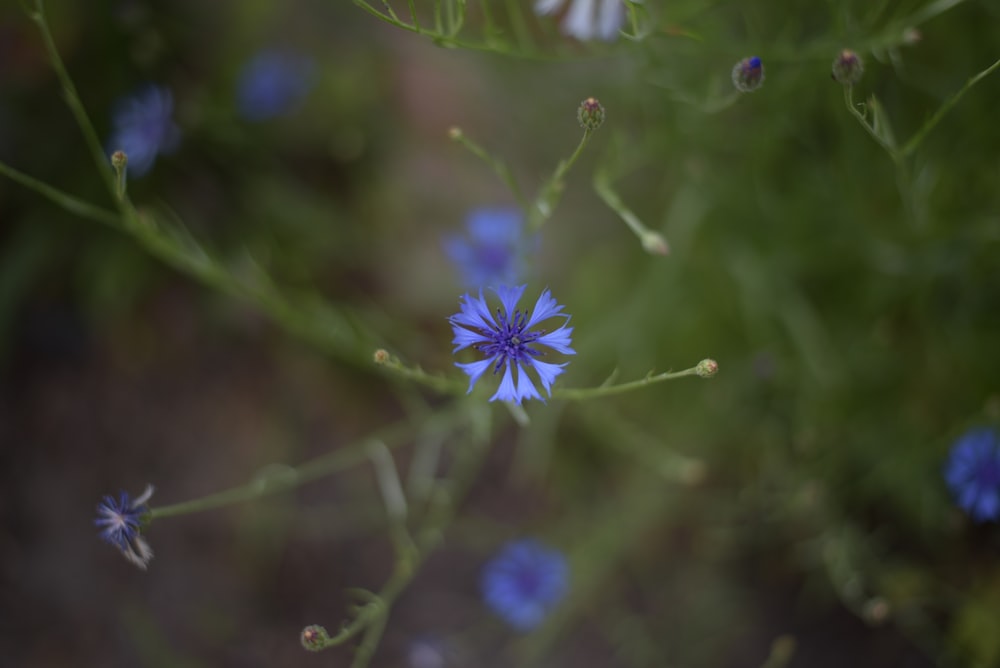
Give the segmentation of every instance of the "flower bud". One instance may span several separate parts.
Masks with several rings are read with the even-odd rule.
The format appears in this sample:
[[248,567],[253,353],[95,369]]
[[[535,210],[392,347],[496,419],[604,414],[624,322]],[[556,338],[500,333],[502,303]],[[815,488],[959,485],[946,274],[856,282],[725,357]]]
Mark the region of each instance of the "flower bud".
[[733,83],[737,90],[745,93],[752,92],[760,88],[764,80],[765,76],[764,70],[761,59],[756,56],[745,58],[735,64],[731,74]]
[[580,103],[577,115],[580,125],[587,131],[592,132],[600,128],[605,119],[605,109],[596,98],[590,97]]
[[123,150],[118,150],[111,154],[111,164],[116,171],[121,171],[127,166],[128,160],[127,155]]
[[651,254],[665,256],[669,254],[670,250],[668,242],[661,234],[652,231],[648,231],[641,238],[642,245],[645,251]]
[[306,627],[302,630],[300,639],[302,645],[306,650],[316,652],[324,649],[329,639],[328,633],[324,627],[319,625],[311,625]]
[[852,86],[860,81],[864,70],[863,62],[859,55],[850,49],[843,49],[834,60],[832,66],[832,78],[839,83],[846,86]]
[[448,131],[448,135],[451,140],[456,141],[463,137],[462,129],[456,126],[452,126]]
[[704,378],[709,378],[713,376],[718,372],[719,366],[715,360],[711,359],[705,359],[696,364],[695,371],[698,376]]
[[389,361],[390,357],[389,353],[384,349],[377,349],[374,353],[373,358],[375,363],[379,365],[384,365]]

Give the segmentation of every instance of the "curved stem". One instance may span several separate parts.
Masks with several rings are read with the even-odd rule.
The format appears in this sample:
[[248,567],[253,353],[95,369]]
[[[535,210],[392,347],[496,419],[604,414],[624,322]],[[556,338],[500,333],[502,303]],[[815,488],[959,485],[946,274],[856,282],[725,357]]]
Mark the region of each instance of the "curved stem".
[[698,376],[702,375],[697,366],[678,372],[667,372],[655,375],[649,375],[642,379],[616,385],[604,385],[593,388],[566,388],[554,390],[552,395],[554,399],[573,400],[584,400],[620,394],[668,380],[691,376]]

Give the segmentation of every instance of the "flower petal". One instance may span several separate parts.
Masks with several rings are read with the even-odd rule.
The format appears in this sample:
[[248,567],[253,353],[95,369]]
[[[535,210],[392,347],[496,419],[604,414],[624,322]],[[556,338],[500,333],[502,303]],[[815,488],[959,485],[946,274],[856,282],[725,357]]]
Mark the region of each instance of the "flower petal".
[[[531,316],[526,325],[529,329],[535,325],[547,319],[561,314],[564,306],[558,304],[552,296],[550,291],[547,289],[541,293],[532,310]],[[569,317],[564,315],[563,317]]]
[[531,361],[531,365],[536,371],[543,386],[547,393],[551,396],[551,386],[557,376],[563,373],[563,368],[567,363],[555,364],[542,362],[536,359]]
[[571,355],[576,354],[574,350],[570,347],[573,328],[565,325],[551,332],[547,333],[536,339],[534,343],[540,345],[544,345],[564,354]]
[[517,394],[517,402],[519,403],[525,399],[535,398],[544,401],[534,385],[524,367],[520,365],[517,366],[518,376],[516,392]]
[[467,393],[471,393],[474,385],[486,370],[496,361],[496,357],[471,363],[456,363],[455,365],[463,370],[470,378],[470,384]]
[[501,285],[494,289],[494,291],[500,299],[504,309],[504,317],[509,321],[512,317],[516,309],[517,304],[526,289],[526,285],[511,287]]
[[512,376],[511,367],[509,359],[506,364],[506,370],[496,393],[490,399],[491,402],[496,400],[511,401],[520,404],[514,382]]

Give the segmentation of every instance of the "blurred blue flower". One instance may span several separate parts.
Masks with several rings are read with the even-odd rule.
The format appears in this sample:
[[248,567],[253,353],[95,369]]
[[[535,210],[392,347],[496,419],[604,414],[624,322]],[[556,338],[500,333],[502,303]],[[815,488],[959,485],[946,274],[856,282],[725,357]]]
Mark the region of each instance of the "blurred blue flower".
[[248,121],[262,121],[288,113],[301,103],[313,88],[315,64],[312,59],[302,55],[280,51],[271,50],[258,53],[244,66],[238,79],[236,96],[239,113]]
[[109,145],[109,154],[120,149],[126,153],[128,160],[128,171],[131,176],[138,177],[148,172],[153,165],[158,154],[168,154],[175,150],[180,140],[180,130],[172,120],[173,108],[173,97],[169,89],[159,86],[147,85],[132,96],[119,100],[113,113],[113,130]]
[[445,252],[461,273],[463,281],[467,287],[475,288],[505,284],[510,285],[523,278],[523,262],[525,254],[531,250],[532,242],[525,242],[522,232],[523,216],[517,208],[480,208],[471,212],[466,221],[467,236],[448,236],[444,241]]
[[568,588],[568,564],[563,554],[532,539],[522,539],[507,543],[498,554],[485,565],[482,575],[481,585],[485,603],[512,627],[520,631],[528,631],[538,626],[564,597]]
[[968,431],[956,441],[952,448],[944,470],[944,478],[958,506],[970,514],[978,522],[1000,519],[1000,438],[995,430],[987,428],[975,428]]
[[[597,39],[608,41],[616,39],[625,21],[626,9],[623,0],[569,0],[570,6],[562,23],[563,33],[582,41]],[[535,12],[542,15],[554,14],[564,5],[566,0],[537,0],[535,4]]]
[[[549,290],[543,291],[536,302],[533,311],[524,313],[514,309],[527,287],[523,285],[518,287],[499,286],[493,290],[500,299],[503,309],[497,309],[494,318],[480,288],[478,300],[466,293],[460,302],[460,312],[449,318],[454,334],[454,353],[470,346],[487,356],[483,360],[467,364],[456,363],[470,378],[469,393],[480,376],[492,366],[494,375],[504,368],[504,374],[498,389],[490,400],[512,401],[518,404],[525,399],[542,399],[527,372],[530,368],[536,372],[546,392],[551,396],[551,385],[566,365],[542,362],[538,358],[545,353],[535,347],[543,345],[570,356],[576,352],[570,347],[572,328],[567,326],[570,316],[562,313],[564,306],[557,304]],[[552,332],[532,328],[544,321],[556,317],[566,319]],[[516,383],[511,367],[517,370]]]
[[133,500],[123,490],[117,500],[108,494],[97,506],[98,516],[94,524],[101,528],[100,537],[120,550],[127,560],[144,570],[153,556],[153,551],[140,533],[142,516],[149,511],[146,504],[155,489],[150,484],[139,497]]

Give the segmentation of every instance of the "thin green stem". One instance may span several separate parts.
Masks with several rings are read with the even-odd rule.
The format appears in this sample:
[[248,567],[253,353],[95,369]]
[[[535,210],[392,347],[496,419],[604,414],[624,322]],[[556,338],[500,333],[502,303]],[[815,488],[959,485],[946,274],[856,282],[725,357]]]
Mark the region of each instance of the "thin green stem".
[[520,207],[526,209],[528,204],[517,182],[509,168],[503,161],[491,155],[479,145],[465,135],[461,128],[452,128],[449,132],[450,138],[460,144],[474,155],[488,164],[509,189]]
[[397,357],[391,356],[377,363],[383,367],[402,377],[428,387],[441,393],[459,396],[466,394],[468,389],[463,381],[433,375],[429,374],[419,367],[406,367]]
[[889,154],[893,161],[898,163],[900,159],[899,154],[895,146],[894,146],[877,133],[875,129],[869,122],[866,115],[857,110],[856,106],[853,102],[853,86],[844,86],[844,94],[845,104],[848,110],[855,118],[872,138]]
[[114,227],[120,227],[119,215],[114,212],[98,207],[73,196],[0,162],[0,173],[15,182],[41,195],[70,213]]
[[115,201],[120,201],[117,195],[117,187],[114,174],[110,168],[109,158],[105,153],[97,134],[87,114],[74,84],[70,78],[56,46],[45,16],[43,0],[35,0],[35,10],[30,16],[40,30],[47,53],[62,87],[67,103],[86,142],[98,171],[109,193]]
[[698,367],[694,367],[678,372],[667,372],[655,375],[650,374],[641,379],[616,385],[604,385],[592,388],[560,388],[553,391],[552,398],[567,400],[585,400],[620,394],[652,385],[661,382],[689,376],[696,376],[700,375]]
[[1000,67],[1000,59],[987,68],[969,79],[964,86],[940,107],[935,113],[913,136],[900,151],[901,156],[908,156],[913,153],[929,133],[961,98],[964,94],[980,81],[995,71]]
[[626,207],[617,193],[612,187],[607,171],[602,169],[596,172],[593,179],[593,186],[596,193],[607,206],[616,212],[637,237],[645,250],[651,254],[660,255],[667,255],[669,251],[669,245],[666,239],[660,234],[646,227],[638,217],[630,209]]
[[569,158],[560,161],[550,179],[543,185],[535,202],[535,206],[528,212],[528,226],[530,230],[534,231],[540,228],[553,213],[560,199],[565,185],[564,180],[570,169],[582,153],[594,132],[586,128],[576,148]]
[[152,508],[149,515],[152,520],[212,510],[256,499],[296,488],[306,483],[346,470],[364,463],[369,457],[372,439],[377,439],[390,450],[406,444],[416,426],[424,427],[429,423],[441,428],[455,424],[462,414],[454,405],[452,409],[429,416],[422,414],[411,419],[404,420],[379,430],[369,437],[307,462],[297,467],[277,467],[245,484],[199,498],[166,506]]

